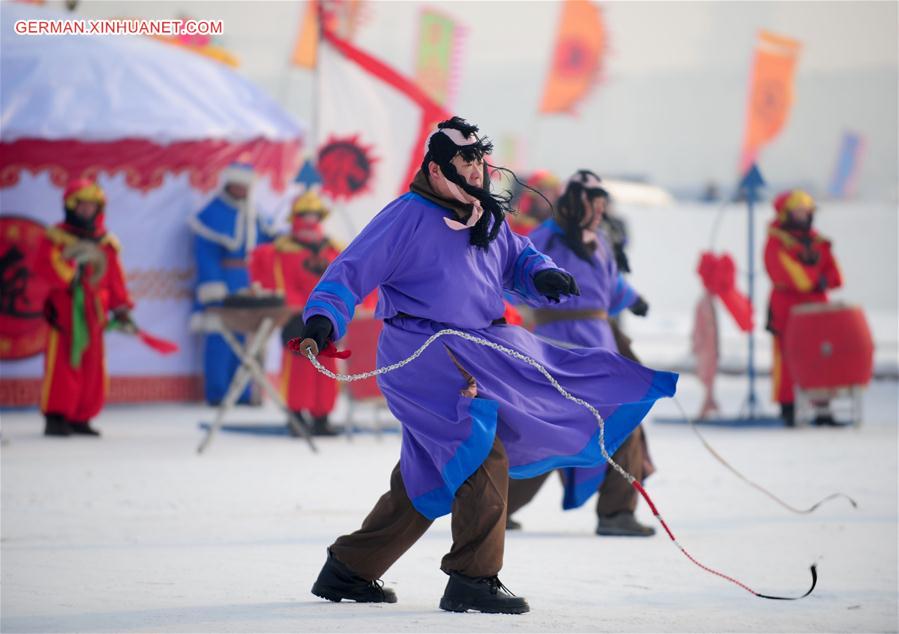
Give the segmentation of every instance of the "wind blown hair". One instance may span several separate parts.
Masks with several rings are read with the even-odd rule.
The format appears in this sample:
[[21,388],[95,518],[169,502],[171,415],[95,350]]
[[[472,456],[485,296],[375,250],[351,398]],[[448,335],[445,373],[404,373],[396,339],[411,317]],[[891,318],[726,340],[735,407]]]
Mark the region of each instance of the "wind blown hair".
[[563,241],[579,258],[592,263],[592,254],[596,247],[595,243],[584,244],[583,233],[593,218],[592,203],[596,198],[609,197],[608,192],[597,184],[602,180],[594,172],[587,170],[579,170],[568,182],[562,195],[557,202],[555,213],[556,221],[564,232]]
[[[461,155],[464,160],[471,161],[482,159],[493,152],[493,143],[487,138],[477,137],[478,126],[469,123],[460,117],[455,116],[438,124],[438,131],[429,138],[427,150],[422,162],[421,168],[426,174],[428,164],[432,161],[438,165],[446,178],[480,201],[484,213],[480,219],[470,230],[470,244],[486,250],[499,233],[506,214],[513,211],[510,202],[512,197],[509,192],[493,194],[490,190],[490,181],[486,163],[484,167],[483,187],[475,187],[468,184],[459,174],[451,162],[456,155]],[[458,146],[448,135],[439,132],[439,130],[457,130],[463,137],[477,139],[473,144]]]

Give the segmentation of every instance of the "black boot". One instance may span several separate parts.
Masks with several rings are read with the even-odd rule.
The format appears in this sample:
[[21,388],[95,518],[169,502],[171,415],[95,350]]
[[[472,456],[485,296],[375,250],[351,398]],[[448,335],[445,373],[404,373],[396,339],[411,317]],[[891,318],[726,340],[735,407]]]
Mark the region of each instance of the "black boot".
[[339,435],[344,430],[340,427],[331,426],[328,420],[328,415],[318,416],[313,418],[312,431],[312,436],[334,436]]
[[507,517],[506,524],[506,530],[522,530],[522,524],[510,517]]
[[795,412],[793,403],[781,403],[781,417],[784,421],[787,427],[795,427]]
[[98,437],[101,436],[101,432],[90,425],[90,421],[69,421],[70,430],[73,435],[81,435]]
[[644,525],[638,522],[632,512],[624,511],[609,515],[600,515],[596,531],[596,535],[607,536],[646,537],[654,535],[656,531],[654,527]]
[[327,560],[311,590],[314,595],[335,602],[339,602],[344,599],[358,602],[387,603],[397,603],[397,598],[395,592],[389,588],[385,588],[380,580],[369,581],[359,576],[332,555],[329,548]]
[[44,435],[49,436],[66,437],[72,435],[73,431],[67,420],[62,415],[56,414],[45,414],[45,428]]
[[476,578],[466,576],[456,572],[449,572],[450,578],[439,604],[440,609],[453,612],[465,612],[470,610],[487,613],[522,614],[529,611],[529,605],[524,598],[513,595],[499,580],[497,576]]
[[[311,434],[310,423],[302,410],[292,411],[300,426],[302,426],[305,430]],[[290,436],[297,437],[301,437],[302,433],[294,428],[294,427],[289,421],[287,424],[287,429]]]

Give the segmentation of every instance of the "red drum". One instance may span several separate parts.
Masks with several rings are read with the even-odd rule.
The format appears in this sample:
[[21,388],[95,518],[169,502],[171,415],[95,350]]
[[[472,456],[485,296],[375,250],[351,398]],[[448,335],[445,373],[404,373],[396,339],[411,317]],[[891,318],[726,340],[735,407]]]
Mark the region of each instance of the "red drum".
[[802,390],[825,389],[865,385],[870,382],[873,372],[873,340],[862,308],[838,303],[814,303],[798,305],[791,310],[785,335],[785,362],[789,364],[795,382]]

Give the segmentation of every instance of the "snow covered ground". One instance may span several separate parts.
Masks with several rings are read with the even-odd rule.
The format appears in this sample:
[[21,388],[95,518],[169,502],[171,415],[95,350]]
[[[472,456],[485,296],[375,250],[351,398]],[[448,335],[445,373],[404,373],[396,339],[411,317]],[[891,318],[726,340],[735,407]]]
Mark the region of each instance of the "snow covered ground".
[[[211,410],[198,406],[109,407],[98,420],[104,439],[47,439],[40,436],[42,421],[36,412],[2,413],[2,632],[344,632],[653,631],[840,632],[897,631],[897,382],[874,382],[866,395],[866,419],[861,429],[702,428],[710,443],[736,466],[795,505],[805,506],[834,491],[843,491],[859,501],[858,511],[838,499],[809,516],[792,515],[727,472],[705,451],[688,426],[649,422],[647,428],[657,470],[647,487],[678,539],[695,557],[764,593],[796,595],[808,588],[810,563],[819,562],[820,581],[812,596],[798,602],[762,600],[693,566],[664,536],[635,540],[595,537],[592,508],[562,513],[556,478],[517,516],[525,530],[508,536],[502,581],[529,600],[533,612],[518,616],[443,613],[437,607],[446,579],[437,566],[450,541],[449,519],[443,518],[385,575],[385,582],[400,595],[395,605],[329,604],[308,593],[332,539],[354,529],[386,486],[389,472],[398,457],[399,435],[358,434],[352,443],[343,438],[322,440],[316,456],[300,440],[223,432],[202,457],[194,452],[201,435],[197,422],[211,419]],[[736,412],[745,393],[744,379],[733,377],[719,383],[719,397]],[[689,412],[697,409],[701,390],[693,376],[683,376],[678,394]],[[229,420],[274,422],[281,418],[275,410],[242,409]],[[677,415],[673,402],[661,402],[652,414]],[[642,503],[638,513],[644,521],[653,521]]]

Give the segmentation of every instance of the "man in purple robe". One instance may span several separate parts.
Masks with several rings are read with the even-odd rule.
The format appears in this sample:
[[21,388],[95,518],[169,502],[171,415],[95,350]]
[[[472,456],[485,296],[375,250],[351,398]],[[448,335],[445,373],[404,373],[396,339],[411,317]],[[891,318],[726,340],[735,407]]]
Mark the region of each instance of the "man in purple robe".
[[[658,398],[674,394],[677,375],[648,369],[598,347],[570,350],[544,342],[522,328],[504,324],[504,289],[537,308],[579,294],[574,278],[534,248],[529,239],[512,233],[504,219],[509,197],[491,193],[484,161],[493,144],[477,135],[478,128],[457,117],[441,123],[428,140],[422,166],[406,193],[385,207],[329,267],[306,303],[301,348],[317,352],[343,336],[357,304],[375,288],[380,289],[376,315],[384,321],[376,358],[379,368],[406,359],[439,329],[454,328],[517,351],[540,362],[572,394],[594,405],[605,420],[605,443],[610,453],[620,446]],[[396,595],[378,580],[390,566],[423,535],[435,518],[452,512],[453,546],[440,565],[449,578],[440,606],[441,610],[522,613],[529,611],[526,599],[510,594],[497,577],[502,566],[508,478],[528,478],[564,466],[596,466],[602,461],[597,421],[587,409],[562,397],[538,370],[502,352],[449,335],[432,344],[410,365],[378,377],[379,386],[403,430],[400,460],[391,477],[390,489],[377,503],[358,530],[335,540],[311,592],[330,601],[396,602]]]
[[[596,173],[580,169],[569,181],[556,207],[555,217],[546,221],[529,235],[536,249],[550,257],[578,280],[581,293],[561,307],[539,308],[534,311],[537,335],[563,345],[582,347],[597,347],[620,352],[609,319],[626,309],[642,316],[647,314],[648,305],[623,278],[618,269],[615,252],[598,229],[602,220],[609,197]],[[563,509],[578,508],[599,491],[596,509],[598,519],[596,533],[600,535],[627,536],[652,536],[656,530],[638,522],[634,515],[638,499],[637,491],[617,472],[607,474],[607,465],[603,463],[593,467],[562,469],[561,474],[564,488]],[[648,453],[642,428],[638,427],[612,458],[640,481],[654,472]],[[550,474],[546,473],[535,478],[510,482],[508,505],[508,528],[517,529],[521,525],[510,517],[533,499]]]

